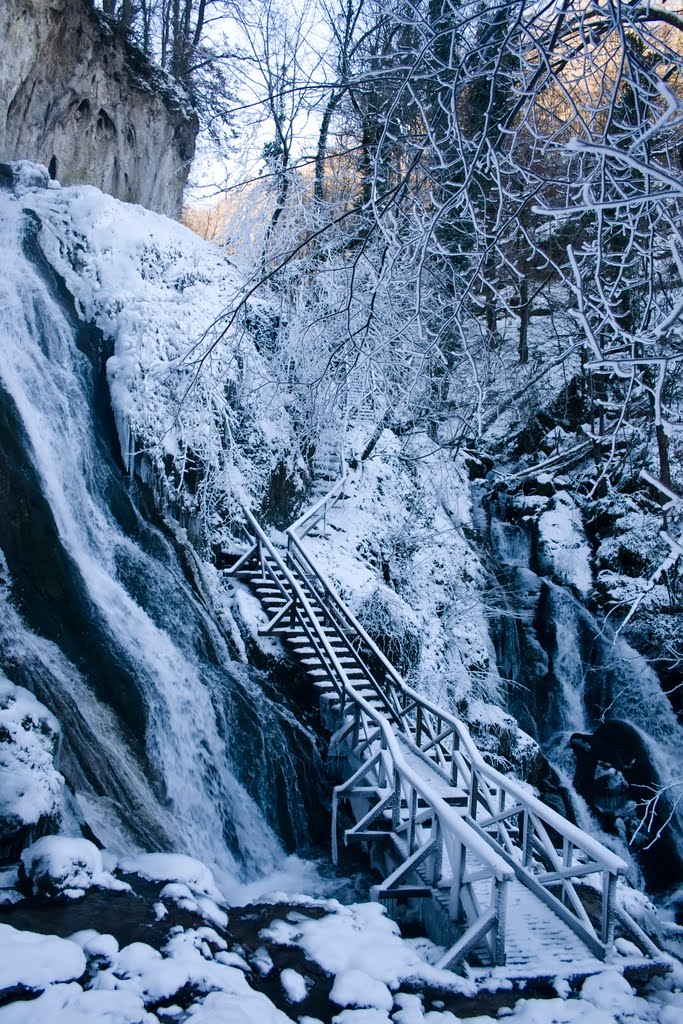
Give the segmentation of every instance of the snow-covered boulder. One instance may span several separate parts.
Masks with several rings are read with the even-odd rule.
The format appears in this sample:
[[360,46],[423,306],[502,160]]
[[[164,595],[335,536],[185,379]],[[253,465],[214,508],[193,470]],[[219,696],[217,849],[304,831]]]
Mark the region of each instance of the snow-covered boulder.
[[86,890],[94,886],[109,889],[128,889],[127,884],[119,881],[103,869],[101,851],[90,840],[59,836],[45,836],[22,852],[19,874],[20,883],[34,894],[75,898],[82,896]]
[[0,163],[0,187],[8,187],[19,194],[34,188],[48,188],[50,184],[50,177],[48,169],[43,165],[24,160],[6,163]]
[[149,853],[122,858],[119,862],[120,869],[125,872],[138,874],[147,880],[180,883],[187,887],[193,894],[206,896],[217,901],[222,901],[222,895],[216,884],[211,870],[199,860],[183,854],[157,853]]
[[582,596],[589,595],[593,585],[591,565],[591,549],[584,530],[580,512],[570,494],[565,491],[559,491],[551,502],[550,507],[543,511],[538,520],[539,556],[547,565],[548,570],[562,581],[574,586]]
[[85,957],[80,947],[69,940],[17,930],[9,925],[0,923],[0,992],[18,989],[40,991],[53,983],[70,981],[79,977],[84,973],[86,965]]
[[219,904],[224,904],[223,896],[217,887],[212,873],[208,867],[194,858],[180,854],[149,853],[125,858],[119,862],[120,869],[127,873],[133,873],[152,881],[167,882],[160,893],[159,915],[164,916],[168,900],[190,913],[198,914],[211,924],[224,929],[228,923],[228,916]]
[[55,765],[60,733],[58,722],[46,708],[26,689],[16,686],[0,673],[0,848],[16,854],[36,830],[53,830],[57,827],[64,782]]

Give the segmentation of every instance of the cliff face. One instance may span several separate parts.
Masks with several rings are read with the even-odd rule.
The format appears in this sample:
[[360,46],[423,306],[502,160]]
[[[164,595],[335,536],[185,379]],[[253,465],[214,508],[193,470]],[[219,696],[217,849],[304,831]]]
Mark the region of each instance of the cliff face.
[[0,7],[0,160],[28,159],[45,164],[63,184],[91,184],[116,197],[173,216],[178,214],[197,134],[197,120],[182,96],[174,92],[166,76],[148,64],[143,55],[116,36],[109,24],[84,0],[2,0]]

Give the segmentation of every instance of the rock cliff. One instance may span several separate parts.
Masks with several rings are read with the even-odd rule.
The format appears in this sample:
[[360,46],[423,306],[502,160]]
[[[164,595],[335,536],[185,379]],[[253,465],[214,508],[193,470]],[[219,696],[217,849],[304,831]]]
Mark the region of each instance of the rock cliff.
[[2,0],[0,7],[0,160],[28,159],[44,163],[63,184],[91,184],[116,197],[173,216],[178,214],[197,134],[197,120],[184,97],[162,72],[150,65],[142,53],[125,42],[87,0]]

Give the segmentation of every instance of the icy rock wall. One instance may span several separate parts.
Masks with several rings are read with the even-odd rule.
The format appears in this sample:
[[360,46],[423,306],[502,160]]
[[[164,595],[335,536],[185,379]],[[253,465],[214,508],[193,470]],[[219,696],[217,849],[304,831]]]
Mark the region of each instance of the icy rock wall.
[[150,66],[140,51],[127,45],[85,0],[4,0],[0,6],[0,160],[28,159],[42,163],[64,184],[93,184],[117,198],[174,216],[178,214],[197,135],[197,119],[182,94],[174,92],[163,74]]
[[[546,481],[529,481],[527,493],[508,494],[504,487],[483,497],[487,520],[484,530],[491,553],[490,621],[500,675],[508,681],[507,708],[538,742],[555,774],[542,782],[543,796],[590,829],[596,820],[605,833],[599,838],[617,837],[625,843],[622,853],[634,857],[653,892],[679,884],[683,867],[683,836],[680,819],[666,798],[653,808],[647,827],[642,823],[646,801],[662,787],[676,784],[683,734],[679,721],[652,667],[612,627],[592,601],[590,552],[579,511],[567,493]],[[585,800],[594,820],[580,820]]]

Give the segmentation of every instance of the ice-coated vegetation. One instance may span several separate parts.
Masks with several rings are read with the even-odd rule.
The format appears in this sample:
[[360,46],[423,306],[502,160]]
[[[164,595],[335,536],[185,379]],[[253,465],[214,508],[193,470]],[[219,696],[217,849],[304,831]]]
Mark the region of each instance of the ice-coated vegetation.
[[59,744],[60,729],[57,720],[27,689],[13,685],[0,671],[0,827],[4,836],[28,826],[34,826],[43,818],[59,819],[64,780],[55,763]]

